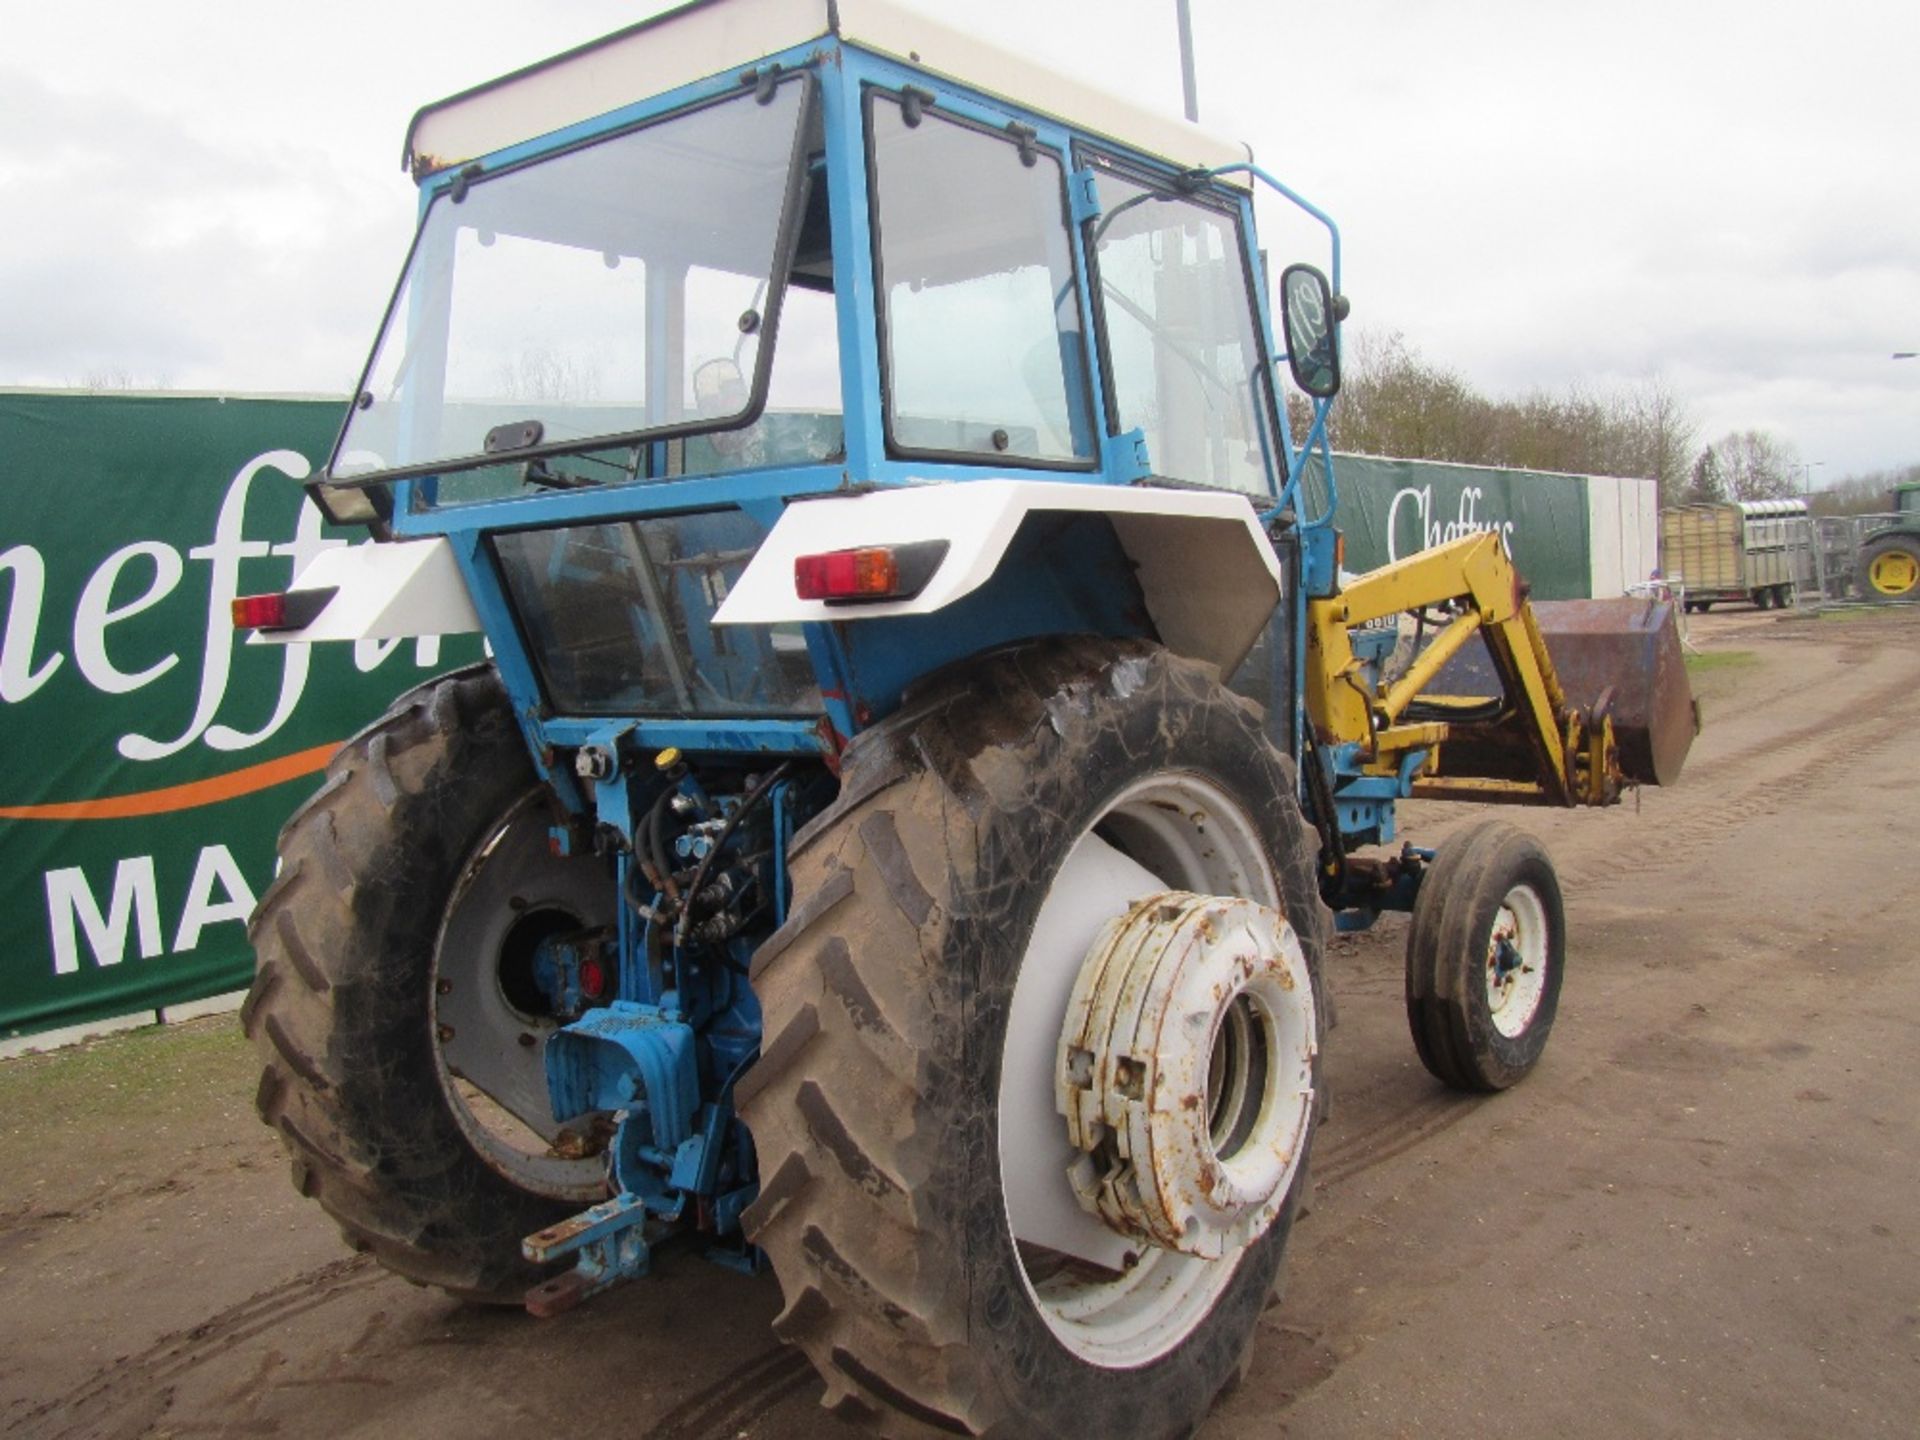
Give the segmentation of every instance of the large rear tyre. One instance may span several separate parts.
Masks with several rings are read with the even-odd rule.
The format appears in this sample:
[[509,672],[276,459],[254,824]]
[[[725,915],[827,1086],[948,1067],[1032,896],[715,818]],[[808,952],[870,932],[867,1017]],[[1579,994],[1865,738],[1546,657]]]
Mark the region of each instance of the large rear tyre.
[[[826,1380],[829,1407],[884,1434],[1168,1437],[1186,1434],[1243,1370],[1260,1313],[1273,1291],[1301,1192],[1322,1091],[1318,1084],[1319,964],[1328,923],[1316,891],[1316,842],[1299,814],[1294,767],[1266,741],[1258,712],[1200,668],[1143,644],[1077,640],[1042,642],[962,665],[848,749],[841,797],[794,842],[795,913],[753,961],[768,1036],[762,1058],[736,1092],[761,1160],[762,1193],[745,1217],[751,1237],[769,1253],[787,1301],[775,1330],[805,1351]],[[1289,1109],[1297,1117],[1269,1224],[1217,1260],[1147,1245],[1105,1267],[1031,1240],[1037,1207],[1100,1228],[1073,1200],[1066,1173],[1073,1155],[1052,1086],[1069,984],[1086,951],[1069,912],[1125,910],[1133,888],[1246,896],[1286,917],[1304,982],[1291,1000],[1229,1001],[1214,1021],[1205,1085],[1194,1090],[1218,1156]]]
[[610,923],[616,898],[600,861],[554,859],[547,844],[548,807],[498,680],[489,669],[453,673],[403,697],[385,717],[347,743],[330,764],[322,786],[281,831],[279,872],[248,925],[259,964],[241,1019],[263,1062],[258,1111],[290,1149],[295,1185],[337,1220],[348,1243],[409,1278],[479,1300],[514,1302],[548,1274],[522,1259],[520,1239],[605,1195],[602,1163],[569,1148],[548,1111],[540,1059],[543,1037],[555,1027],[533,975],[533,951],[543,936]]
[[1551,863],[1538,841],[1505,821],[1481,820],[1443,844],[1417,896],[1407,943],[1406,998],[1409,1024],[1419,1057],[1432,1075],[1453,1089],[1476,1092],[1504,1090],[1525,1077],[1542,1055],[1556,1014],[1564,967],[1565,923],[1562,895]]
[[1920,592],[1920,541],[1910,536],[1896,535],[1885,537],[1866,546],[1860,556],[1861,591],[1863,598],[1882,600],[1911,598]]

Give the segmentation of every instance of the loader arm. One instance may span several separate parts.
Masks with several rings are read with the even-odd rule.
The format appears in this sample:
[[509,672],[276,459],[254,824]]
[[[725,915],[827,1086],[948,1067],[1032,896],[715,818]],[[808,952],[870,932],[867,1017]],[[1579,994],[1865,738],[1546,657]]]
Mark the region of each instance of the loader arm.
[[[1336,770],[1363,777],[1396,777],[1413,797],[1562,805],[1608,805],[1618,800],[1624,777],[1611,718],[1611,685],[1586,706],[1570,705],[1523,581],[1493,532],[1470,535],[1351,580],[1339,594],[1308,603],[1307,711],[1319,744],[1336,748]],[[1443,605],[1454,607],[1452,617],[1398,679],[1383,683],[1353,645],[1353,631],[1375,620]],[[1501,693],[1498,697],[1426,694],[1476,634],[1483,638]],[[1498,756],[1500,764],[1477,763]]]

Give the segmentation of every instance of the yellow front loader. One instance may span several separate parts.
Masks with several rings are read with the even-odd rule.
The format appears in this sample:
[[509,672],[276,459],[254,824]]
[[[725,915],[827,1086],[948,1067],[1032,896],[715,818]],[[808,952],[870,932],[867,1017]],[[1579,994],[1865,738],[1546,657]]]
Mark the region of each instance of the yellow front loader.
[[1564,906],[1551,864],[1537,840],[1501,819],[1479,818],[1435,852],[1407,845],[1383,858],[1357,851],[1394,840],[1395,802],[1407,798],[1559,806],[1605,806],[1635,785],[1674,783],[1699,723],[1687,683],[1672,603],[1660,597],[1535,603],[1496,534],[1470,535],[1341,583],[1332,595],[1307,600],[1305,683],[1305,789],[1321,838],[1321,887],[1341,929],[1363,929],[1387,909],[1411,910],[1406,997],[1416,1045],[1429,1070],[1458,1089],[1500,1089],[1523,1076],[1543,1050],[1557,1003],[1564,950]]

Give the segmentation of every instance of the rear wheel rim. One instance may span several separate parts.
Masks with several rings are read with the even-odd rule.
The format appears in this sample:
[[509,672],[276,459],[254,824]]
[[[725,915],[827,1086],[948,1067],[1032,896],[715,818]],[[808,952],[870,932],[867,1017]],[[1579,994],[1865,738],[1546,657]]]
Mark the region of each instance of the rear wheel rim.
[[1512,1040],[1524,1034],[1537,1016],[1545,993],[1551,940],[1545,903],[1531,885],[1521,884],[1511,888],[1498,907],[1487,938],[1484,970],[1488,1005],[1496,1030]]
[[537,991],[531,989],[528,949],[543,936],[610,923],[611,891],[591,861],[555,859],[548,846],[544,792],[535,788],[516,801],[469,856],[450,894],[437,936],[431,979],[432,1046],[436,1074],[451,1114],[472,1148],[488,1166],[523,1190],[566,1202],[590,1202],[605,1194],[605,1166],[598,1154],[568,1155],[554,1148],[560,1132],[545,1096],[543,1049],[560,1022],[537,1008]]
[[1871,561],[1869,568],[1869,578],[1874,590],[1885,595],[1905,595],[1920,585],[1920,560],[1901,549],[1880,554]]
[[[1058,1036],[1065,1009],[1048,999],[1035,953],[1055,908],[1072,902],[1073,876],[1089,853],[1116,851],[1141,872],[1140,891],[1185,890],[1201,894],[1238,895],[1279,910],[1280,888],[1254,824],[1223,790],[1198,775],[1169,772],[1137,782],[1110,799],[1063,860],[1041,909],[1011,1002],[1001,1072],[999,1159],[1004,1180],[1019,1166],[1038,1166],[1067,1186],[1064,1167],[1011,1151],[1009,1116],[1021,1067],[1014,1050],[1037,1035]],[[1016,1246],[1022,1282],[1044,1323],[1063,1346],[1085,1363],[1112,1369],[1137,1368],[1173,1351],[1206,1319],[1232,1283],[1246,1249],[1214,1261],[1145,1245],[1136,1248],[1137,1263],[1118,1271],[1021,1241],[1021,1208],[1014,1193],[1006,1193],[1005,1219]],[[1208,1076],[1209,1109],[1223,1124],[1223,1147],[1244,1124],[1236,1099],[1259,1081],[1238,1071],[1274,1064],[1268,1037],[1251,1014],[1231,1019],[1212,1052],[1230,1073]],[[1111,894],[1107,913],[1121,913],[1135,896]]]

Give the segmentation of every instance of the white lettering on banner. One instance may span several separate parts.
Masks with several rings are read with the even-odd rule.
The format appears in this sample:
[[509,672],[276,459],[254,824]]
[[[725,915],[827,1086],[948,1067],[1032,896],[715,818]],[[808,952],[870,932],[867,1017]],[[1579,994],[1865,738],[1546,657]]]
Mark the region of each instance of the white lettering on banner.
[[0,571],[11,572],[12,584],[4,632],[0,632],[0,701],[15,703],[26,699],[46,683],[65,658],[56,651],[36,673],[31,665],[45,586],[45,564],[37,549],[21,543],[0,553]]
[[[109,694],[128,693],[158,678],[178,664],[178,654],[170,652],[137,674],[128,674],[118,669],[106,655],[105,632],[109,625],[147,610],[171,593],[182,577],[185,568],[177,550],[162,542],[140,541],[116,550],[87,581],[76,607],[74,627],[74,657],[82,675],[96,689]],[[138,597],[117,606],[112,604],[113,589],[126,564],[138,556],[151,560],[155,571],[146,589]]]
[[[269,557],[289,560],[288,584],[321,552],[350,542],[322,535],[322,517],[312,504],[301,504],[291,539],[274,543],[245,538],[245,513],[253,481],[269,469],[299,482],[311,473],[307,460],[295,451],[280,449],[257,455],[233,475],[221,503],[210,542],[190,548],[185,559],[207,562],[208,585],[201,671],[194,712],[177,735],[166,739],[133,731],[119,736],[116,749],[130,761],[156,761],[177,754],[197,742],[217,751],[248,750],[275,735],[293,716],[309,680],[311,647],[305,643],[274,647],[283,667],[277,698],[269,718],[254,731],[216,723],[228,691],[237,636],[231,624],[230,603],[240,591],[241,562]],[[108,651],[108,628],[161,604],[180,590],[187,566],[177,548],[159,540],[135,540],[110,553],[85,581],[74,608],[70,649],[81,678],[97,694],[133,694],[176,668],[182,658],[175,652],[115,660]],[[5,623],[0,630],[0,702],[19,705],[37,693],[68,658],[60,649],[36,659],[47,580],[45,557],[33,545],[19,544],[0,551],[0,581],[7,581]],[[354,663],[362,673],[378,667],[397,647],[397,642],[359,641],[354,646]],[[137,595],[115,602],[123,574],[145,560],[153,572]],[[440,663],[440,636],[426,636],[416,640],[413,663],[425,669]]]
[[120,860],[116,865],[109,905],[104,917],[82,869],[77,867],[46,871],[44,881],[55,974],[74,974],[79,968],[77,927],[83,929],[97,966],[118,965],[124,957],[130,919],[136,924],[141,959],[161,955],[161,934],[153,857],[139,856]]
[[[131,927],[140,959],[153,958],[163,954],[159,899],[152,855],[123,858],[116,863],[109,902],[104,913],[81,867],[48,870],[44,877],[54,974],[71,975],[80,969],[80,941],[83,935],[95,966],[112,967],[125,960]],[[257,900],[227,846],[214,843],[201,849],[187,890],[170,952],[177,955],[197,949],[206,926],[224,923],[245,924]]]
[[[303,692],[308,675],[311,653],[310,644],[291,644],[281,648],[284,656],[281,687],[272,716],[257,732],[245,733],[217,723],[206,730],[206,741],[211,748],[228,752],[247,748],[275,734],[291,716]],[[272,546],[270,554],[292,558],[291,575],[296,577],[321,551],[342,546],[347,542],[321,537],[322,518],[315,505],[301,504],[293,541]]]
[[1456,518],[1443,524],[1434,522],[1432,485],[1402,488],[1394,495],[1387,516],[1387,547],[1389,564],[1402,558],[1398,543],[1400,507],[1410,501],[1420,529],[1420,541],[1408,554],[1447,543],[1466,535],[1491,531],[1499,534],[1503,548],[1511,559],[1515,521],[1481,520],[1476,512],[1486,493],[1480,487],[1468,486],[1461,490]]
[[[244,926],[255,906],[255,897],[227,847],[215,844],[202,849],[190,882],[172,949],[177,954],[193,950],[198,946],[202,930],[209,924],[235,922]],[[225,900],[215,904],[212,894],[216,882],[225,893]]]
[[[245,540],[242,535],[247,494],[254,477],[270,466],[298,481],[306,478],[311,467],[296,451],[278,450],[255,458],[236,475],[218,513],[212,543],[191,549],[189,558],[209,561],[212,570],[200,693],[195,712],[186,729],[175,739],[163,742],[130,732],[121,737],[116,747],[123,756],[136,760],[158,760],[180,752],[205,733],[225,695],[236,636],[230,618],[231,601],[238,596],[240,560],[270,554],[268,542]],[[221,748],[209,735],[208,744]]]
[[[399,639],[363,639],[354,641],[354,662],[357,669],[363,673],[369,672],[378,667],[403,641]],[[418,637],[416,641],[415,664],[421,667],[430,667],[438,664],[442,636],[434,635]],[[490,657],[492,652],[489,646],[486,652]]]

